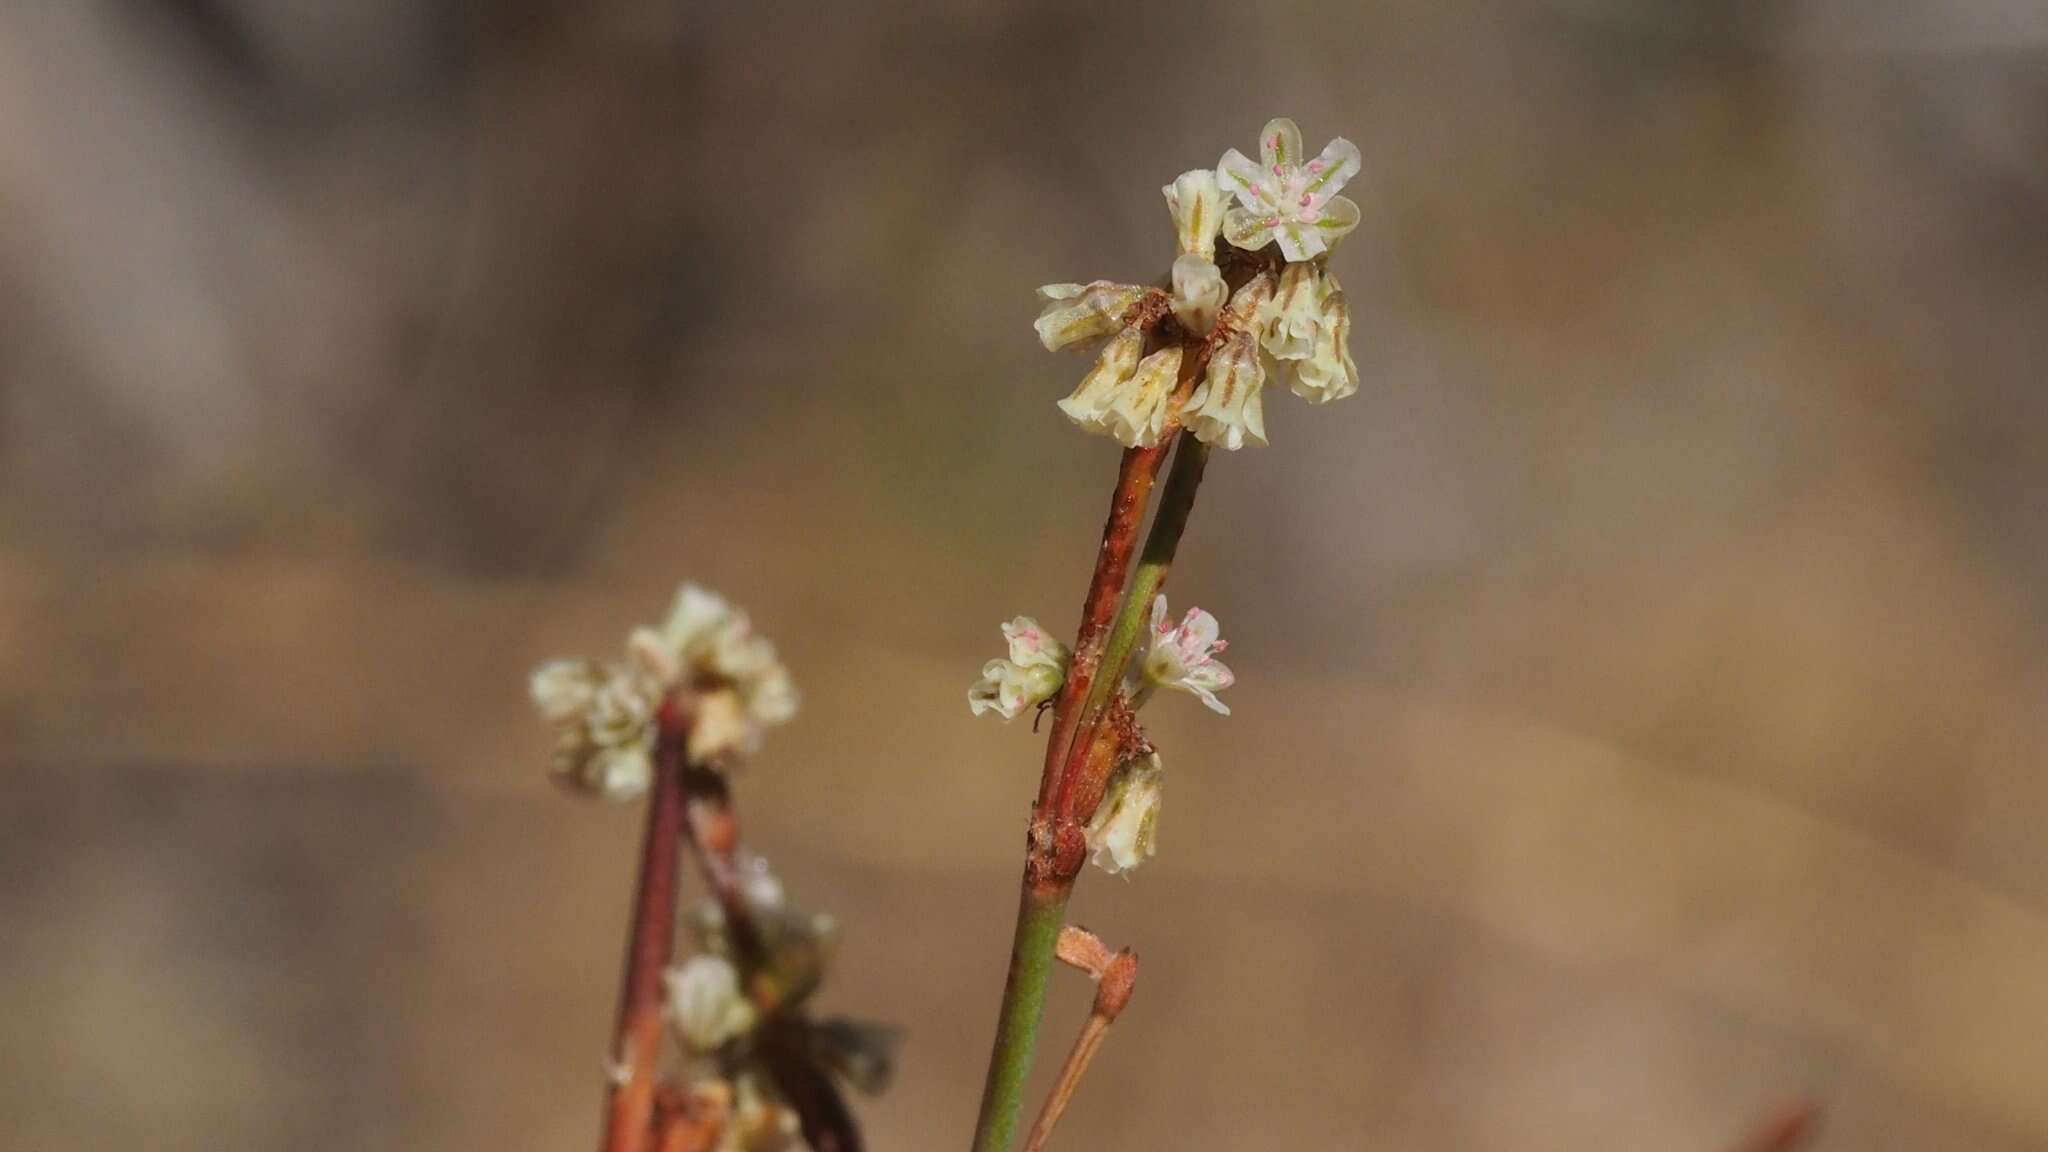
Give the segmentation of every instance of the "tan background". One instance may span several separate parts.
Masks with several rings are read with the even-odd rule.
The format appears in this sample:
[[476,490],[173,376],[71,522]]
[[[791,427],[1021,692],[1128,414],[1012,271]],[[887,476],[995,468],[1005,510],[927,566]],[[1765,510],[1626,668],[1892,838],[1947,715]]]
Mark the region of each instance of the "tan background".
[[[740,785],[753,837],[804,899],[847,925],[831,1003],[910,1028],[899,1088],[864,1113],[880,1150],[961,1147],[987,1043],[1037,742],[1021,727],[969,722],[962,692],[1013,612],[1072,628],[1115,457],[1053,410],[1083,365],[1034,346],[1030,289],[1049,279],[1156,276],[1171,242],[1157,187],[1285,114],[1363,148],[1365,224],[1335,260],[1355,299],[1364,394],[1327,410],[1271,397],[1272,447],[1218,460],[1172,588],[1219,613],[1241,681],[1227,721],[1168,699],[1155,726],[1172,771],[1161,858],[1129,882],[1087,881],[1081,918],[1145,954],[1145,979],[1062,1141],[1069,1149],[1714,1150],[1781,1095],[1804,1086],[1832,1107],[1827,1151],[2048,1149],[2048,389],[2048,9],[2012,2],[1053,5],[71,0],[0,12],[0,1145],[28,1149],[563,1149],[590,1145],[637,820],[552,794],[521,678],[544,655],[607,650],[687,576],[734,593],[785,646],[807,707]],[[1072,1027],[1086,994],[1066,979],[1051,1029]]]

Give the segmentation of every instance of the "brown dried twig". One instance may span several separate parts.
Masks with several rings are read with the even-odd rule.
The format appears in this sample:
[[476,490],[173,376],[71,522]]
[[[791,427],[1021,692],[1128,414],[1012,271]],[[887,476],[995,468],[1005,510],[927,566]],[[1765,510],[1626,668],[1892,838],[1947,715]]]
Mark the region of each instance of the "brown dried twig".
[[1106,944],[1085,929],[1071,925],[1063,928],[1056,946],[1056,958],[1089,974],[1098,986],[1093,1006],[1027,1139],[1024,1152],[1042,1152],[1114,1022],[1128,1002],[1134,990],[1138,967],[1137,955],[1128,949],[1110,951]]

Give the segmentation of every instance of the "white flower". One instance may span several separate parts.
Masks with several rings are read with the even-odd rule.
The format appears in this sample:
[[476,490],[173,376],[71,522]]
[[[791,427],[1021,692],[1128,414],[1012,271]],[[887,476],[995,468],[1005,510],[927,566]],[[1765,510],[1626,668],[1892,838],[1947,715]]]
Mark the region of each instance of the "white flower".
[[690,583],[680,588],[669,616],[660,629],[637,629],[628,640],[628,654],[635,667],[663,688],[686,687],[694,693],[688,751],[692,760],[703,761],[757,752],[766,726],[787,722],[795,714],[799,697],[771,641],[754,631],[749,618],[722,598]]
[[1214,261],[1216,235],[1222,226],[1228,199],[1214,172],[1205,168],[1184,173],[1162,189],[1175,225],[1179,253],[1198,255],[1204,259]]
[[1305,163],[1299,129],[1292,121],[1281,117],[1268,123],[1261,135],[1262,164],[1256,164],[1234,148],[1220,160],[1216,175],[1223,189],[1233,194],[1240,204],[1225,215],[1224,234],[1235,247],[1253,251],[1277,240],[1288,261],[1310,260],[1357,226],[1360,214],[1356,204],[1336,194],[1361,169],[1361,157],[1356,147],[1342,137],[1332,140],[1318,157]]
[[591,705],[603,680],[601,667],[588,662],[572,660],[551,660],[538,667],[530,678],[530,696],[543,720],[552,725],[579,723]]
[[1175,316],[1185,328],[1197,335],[1207,335],[1212,329],[1228,295],[1228,288],[1220,271],[1210,258],[1196,253],[1186,253],[1177,258],[1172,268],[1170,304]]
[[556,730],[556,748],[551,771],[559,783],[573,790],[619,802],[633,800],[645,792],[652,779],[651,745],[655,703],[641,678],[628,668],[581,661],[555,660],[542,665],[531,677],[530,694],[543,719]]
[[1054,351],[1112,335],[1124,329],[1138,305],[1157,290],[1105,281],[1096,281],[1086,285],[1072,283],[1047,285],[1038,289],[1038,296],[1045,304],[1034,326],[1044,346]]
[[1009,647],[1009,658],[990,661],[983,669],[983,677],[969,689],[970,710],[976,717],[991,709],[1007,721],[1054,697],[1063,685],[1069,653],[1066,647],[1047,633],[1032,617],[1020,616],[1001,626]]
[[1112,437],[1126,447],[1150,447],[1158,442],[1167,425],[1169,404],[1179,374],[1183,353],[1177,345],[1137,359],[1144,340],[1136,328],[1128,328],[1106,346],[1097,362],[1072,395],[1057,403],[1059,408],[1081,428]]
[[1177,626],[1167,623],[1167,598],[1162,594],[1152,603],[1150,641],[1143,665],[1143,674],[1149,685],[1177,689],[1195,695],[1209,708],[1221,714],[1229,715],[1229,709],[1214,693],[1235,683],[1230,669],[1213,657],[1227,648],[1227,642],[1220,639],[1220,627],[1214,616],[1198,608],[1191,609]]
[[1230,450],[1240,449],[1248,440],[1266,444],[1260,393],[1265,381],[1265,363],[1259,340],[1257,319],[1272,296],[1272,279],[1263,273],[1238,290],[1218,322],[1217,345],[1206,368],[1204,381],[1187,400],[1181,421],[1198,440]]
[[1156,828],[1161,798],[1163,765],[1156,751],[1143,760],[1129,762],[1119,769],[1085,831],[1093,863],[1114,875],[1135,868],[1156,852]]
[[757,1018],[754,1007],[741,991],[739,974],[731,963],[718,956],[700,955],[663,973],[667,991],[666,1013],[682,1040],[695,1052],[710,1053],[753,1028]]

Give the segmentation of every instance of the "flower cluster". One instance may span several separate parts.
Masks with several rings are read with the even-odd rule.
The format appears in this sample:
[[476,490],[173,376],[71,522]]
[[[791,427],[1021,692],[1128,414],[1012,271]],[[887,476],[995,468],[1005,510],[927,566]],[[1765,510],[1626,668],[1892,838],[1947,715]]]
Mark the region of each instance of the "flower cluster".
[[636,629],[628,639],[626,661],[618,663],[555,659],[540,666],[531,677],[530,694],[540,715],[556,732],[553,776],[570,789],[619,801],[632,800],[645,792],[652,777],[652,747],[657,713],[670,694],[681,695],[691,718],[686,754],[697,763],[727,762],[757,752],[766,728],[790,720],[798,706],[796,690],[772,643],[754,632],[746,615],[712,593],[685,583],[662,627]]
[[831,917],[799,914],[784,903],[780,885],[757,859],[743,888],[749,919],[760,935],[767,954],[763,962],[777,993],[764,1007],[751,997],[743,965],[717,903],[701,905],[690,921],[699,953],[664,972],[665,1012],[685,1061],[693,1095],[725,1102],[725,1120],[718,1152],[778,1152],[797,1146],[799,1116],[782,1091],[771,1054],[808,1063],[866,1093],[880,1093],[890,1078],[897,1035],[894,1029],[840,1018],[812,1020],[802,1007],[821,982],[837,932]]
[[1095,364],[1059,407],[1075,424],[1132,448],[1156,447],[1179,424],[1204,443],[1235,451],[1247,442],[1266,443],[1261,394],[1269,375],[1279,371],[1293,392],[1318,405],[1356,392],[1357,370],[1348,348],[1350,316],[1341,287],[1325,267],[1328,249],[1357,226],[1358,205],[1337,194],[1361,168],[1359,151],[1341,137],[1307,160],[1297,126],[1276,118],[1261,133],[1261,163],[1230,149],[1215,168],[1187,171],[1162,189],[1176,232],[1178,253],[1170,271],[1168,291],[1108,281],[1049,285],[1038,291],[1044,306],[1035,326],[1047,349],[1100,345]]
[[[1188,693],[1220,715],[1230,711],[1216,694],[1235,682],[1231,670],[1215,657],[1227,648],[1215,616],[1196,607],[1177,623],[1171,622],[1165,596],[1153,598],[1146,647],[1122,673],[1118,694],[1123,706],[1135,711],[1161,687]],[[1109,872],[1118,873],[1134,868],[1152,855],[1164,765],[1156,750],[1141,742],[1113,775],[1108,792],[1086,830],[1092,860]],[[969,689],[969,705],[975,716],[993,710],[1007,720],[1054,698],[1061,687],[1070,654],[1032,618],[1020,616],[1002,627],[1011,655],[986,664],[983,678]]]
[[1032,617],[1020,616],[1001,626],[1008,645],[1008,658],[989,661],[984,667],[982,678],[969,689],[969,706],[974,716],[993,710],[1006,722],[1052,699],[1063,685],[1069,656],[1067,648],[1047,633]]

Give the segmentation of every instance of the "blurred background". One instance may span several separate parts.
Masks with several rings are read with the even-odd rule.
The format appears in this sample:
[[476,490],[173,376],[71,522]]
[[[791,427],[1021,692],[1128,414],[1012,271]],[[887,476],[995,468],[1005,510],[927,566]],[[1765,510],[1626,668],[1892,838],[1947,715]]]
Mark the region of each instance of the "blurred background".
[[[863,1110],[878,1150],[960,1148],[973,1123],[1041,745],[1023,726],[970,722],[963,692],[1019,611],[1073,629],[1117,457],[1054,410],[1086,362],[1043,353],[1029,328],[1040,282],[1162,274],[1173,242],[1158,186],[1291,114],[1314,147],[1341,133],[1364,150],[1363,224],[1333,259],[1353,298],[1362,395],[1324,410],[1269,395],[1272,444],[1216,460],[1170,592],[1220,615],[1239,677],[1228,720],[1169,699],[1154,726],[1171,771],[1160,858],[1127,882],[1087,876],[1077,917],[1144,955],[1145,978],[1064,1130],[1070,1149],[1716,1150],[1797,1089],[1830,1108],[1819,1149],[1985,1152],[2048,1146],[2048,7],[2011,0],[1209,4],[354,0],[17,0],[0,6],[0,1037],[0,1142],[17,1149],[578,1149],[594,1142],[639,817],[552,791],[524,674],[550,654],[607,654],[687,577],[734,594],[785,649],[806,707],[738,784],[751,838],[804,902],[845,925],[829,1006],[908,1027],[897,1090]],[[1078,977],[1057,986],[1047,1043],[1063,1046],[1088,999]]]

